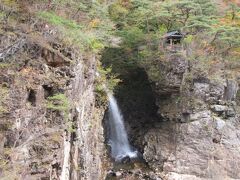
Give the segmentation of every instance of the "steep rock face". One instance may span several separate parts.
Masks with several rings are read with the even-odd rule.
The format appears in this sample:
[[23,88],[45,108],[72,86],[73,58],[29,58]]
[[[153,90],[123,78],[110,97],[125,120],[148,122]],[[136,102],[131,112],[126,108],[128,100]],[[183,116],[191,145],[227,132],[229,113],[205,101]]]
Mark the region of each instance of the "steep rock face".
[[[0,170],[0,176],[6,179],[84,179],[102,179],[105,175],[105,150],[103,140],[103,130],[101,124],[104,109],[95,107],[94,83],[96,68],[96,60],[94,55],[79,54],[73,49],[61,47],[61,44],[51,44],[47,46],[40,43],[27,34],[23,43],[16,51],[9,51],[8,48],[2,49],[1,53],[2,57],[0,66],[1,70],[0,77],[1,100],[0,109],[0,134],[1,140],[0,151],[1,157]],[[1,39],[8,39],[5,47],[12,48],[11,43],[18,41],[2,35]],[[50,98],[59,95],[52,105],[49,105]],[[12,53],[8,55],[7,51]]]
[[210,67],[207,71],[198,68],[201,62],[194,61],[189,63],[183,55],[173,54],[170,57],[163,60],[158,60],[160,79],[152,78],[152,71],[146,70],[152,83],[156,93],[156,103],[159,107],[158,114],[162,117],[165,122],[160,123],[156,122],[153,127],[145,134],[144,158],[148,163],[156,172],[163,171],[167,179],[173,179],[175,180],[182,179],[240,179],[239,171],[240,163],[239,159],[240,155],[240,137],[240,128],[238,106],[236,103],[236,96],[238,89],[238,84],[236,79],[228,79],[226,75],[227,70],[222,62],[218,61],[214,63],[214,67]]
[[106,157],[106,151],[104,143],[104,137],[103,132],[102,121],[104,113],[104,109],[100,109],[95,106],[94,82],[96,71],[95,65],[96,61],[95,56],[88,57],[90,60],[88,67],[89,71],[84,73],[84,68],[86,72],[86,66],[81,64],[77,68],[76,74],[80,75],[76,77],[73,84],[73,89],[71,98],[74,102],[76,106],[75,107],[76,113],[74,119],[76,118],[76,122],[77,130],[76,135],[77,139],[74,145],[73,165],[76,166],[73,168],[72,179],[103,179],[105,176],[107,164]]

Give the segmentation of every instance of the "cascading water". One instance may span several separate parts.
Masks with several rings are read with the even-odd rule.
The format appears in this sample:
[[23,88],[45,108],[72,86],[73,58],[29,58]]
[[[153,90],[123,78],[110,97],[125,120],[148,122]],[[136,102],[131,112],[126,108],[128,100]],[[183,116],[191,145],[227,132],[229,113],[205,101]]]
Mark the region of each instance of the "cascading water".
[[115,160],[116,161],[121,161],[124,157],[135,158],[137,157],[137,151],[134,151],[131,147],[129,143],[128,139],[123,120],[123,116],[122,116],[117,104],[117,102],[113,95],[108,93],[109,103],[109,131],[110,129],[109,136],[109,143],[111,147],[111,155]]

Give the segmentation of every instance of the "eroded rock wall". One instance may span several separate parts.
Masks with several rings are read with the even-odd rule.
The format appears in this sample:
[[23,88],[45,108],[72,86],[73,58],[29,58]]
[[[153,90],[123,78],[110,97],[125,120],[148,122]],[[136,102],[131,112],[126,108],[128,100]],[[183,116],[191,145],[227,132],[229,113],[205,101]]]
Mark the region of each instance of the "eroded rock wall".
[[173,180],[186,179],[219,179],[240,179],[239,171],[240,167],[240,137],[239,107],[236,101],[236,97],[238,89],[237,75],[236,74],[230,78],[227,76],[228,70],[224,65],[223,61],[216,61],[206,69],[201,69],[203,65],[201,61],[188,61],[184,55],[171,53],[166,56],[165,59],[160,59],[156,60],[154,69],[155,75],[157,71],[160,78],[155,78],[158,76],[153,76],[153,71],[150,65],[146,68],[149,78],[153,83],[153,88],[156,93],[156,103],[159,108],[158,112],[159,116],[164,122],[156,122],[153,126],[145,135],[144,157],[148,164],[157,172],[163,171],[165,178]]
[[[0,162],[0,177],[7,179],[98,179],[104,179],[106,166],[102,122],[104,108],[97,108],[95,104],[94,83],[96,71],[96,57],[90,53],[80,53],[74,49],[64,47],[59,43],[50,44],[46,46],[27,35],[26,40],[24,45],[10,56],[3,59],[1,63],[0,82],[1,95],[0,134],[1,140],[0,153],[1,157]],[[67,105],[60,103],[66,99],[58,99],[53,105],[49,106],[49,98],[59,94],[67,99]],[[2,36],[1,39],[8,39],[9,37]],[[6,41],[11,45],[12,41]]]

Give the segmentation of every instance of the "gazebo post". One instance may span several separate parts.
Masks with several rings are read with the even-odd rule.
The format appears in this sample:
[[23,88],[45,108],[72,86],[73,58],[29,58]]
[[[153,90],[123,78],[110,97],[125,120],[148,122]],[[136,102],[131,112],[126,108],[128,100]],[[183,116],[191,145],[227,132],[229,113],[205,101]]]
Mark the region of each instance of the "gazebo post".
[[171,50],[173,45],[173,40],[174,39],[170,38],[170,42]]
[[[182,35],[179,31],[171,31],[173,32],[169,32],[162,37],[166,40],[163,42],[167,43],[170,49],[172,49],[176,47],[177,48],[175,49],[180,49],[180,51],[182,47],[183,49],[183,44],[181,42],[183,37],[183,33]],[[178,43],[182,44],[179,46],[177,46],[179,45],[175,46],[175,44],[180,44]],[[162,44],[165,45],[164,43]]]

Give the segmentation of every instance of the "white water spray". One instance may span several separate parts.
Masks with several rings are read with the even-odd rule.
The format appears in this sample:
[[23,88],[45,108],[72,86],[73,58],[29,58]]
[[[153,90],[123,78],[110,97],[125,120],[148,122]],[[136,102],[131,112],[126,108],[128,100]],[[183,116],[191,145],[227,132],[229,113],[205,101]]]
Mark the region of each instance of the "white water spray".
[[108,93],[109,103],[109,124],[110,132],[109,141],[111,148],[111,156],[117,161],[121,161],[124,157],[135,158],[137,157],[137,151],[133,151],[129,143],[128,139],[123,120],[123,116],[122,116],[120,111],[118,107],[116,99],[112,95]]

